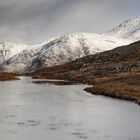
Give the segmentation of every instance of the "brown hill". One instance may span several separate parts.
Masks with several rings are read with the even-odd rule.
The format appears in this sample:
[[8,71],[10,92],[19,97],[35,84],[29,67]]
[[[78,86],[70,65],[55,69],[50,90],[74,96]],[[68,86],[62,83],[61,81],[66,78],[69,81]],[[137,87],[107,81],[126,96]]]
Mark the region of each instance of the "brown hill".
[[113,50],[88,56],[66,64],[58,66],[47,68],[45,68],[31,74],[34,78],[38,78],[65,79],[76,82],[79,82],[91,84],[94,86],[92,88],[88,88],[85,90],[91,92],[94,94],[102,94],[108,96],[126,99],[135,101],[139,103],[140,103],[140,41],[134,43],[127,46],[124,46],[113,49]]

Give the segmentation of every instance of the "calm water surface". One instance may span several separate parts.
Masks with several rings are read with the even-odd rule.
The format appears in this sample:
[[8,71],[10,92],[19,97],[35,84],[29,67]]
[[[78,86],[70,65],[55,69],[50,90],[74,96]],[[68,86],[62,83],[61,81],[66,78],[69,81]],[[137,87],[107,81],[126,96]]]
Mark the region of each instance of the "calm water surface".
[[36,84],[29,78],[24,77],[18,81],[0,82],[0,140],[83,140],[140,140],[140,106],[130,102],[114,99],[109,98],[101,96],[94,96],[82,90],[87,86],[83,85],[65,85],[61,86],[46,84]]

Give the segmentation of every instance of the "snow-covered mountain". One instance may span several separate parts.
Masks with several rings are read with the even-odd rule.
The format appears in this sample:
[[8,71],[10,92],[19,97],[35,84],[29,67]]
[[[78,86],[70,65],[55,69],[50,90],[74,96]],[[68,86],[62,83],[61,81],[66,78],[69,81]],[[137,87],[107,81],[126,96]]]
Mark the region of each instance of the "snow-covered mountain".
[[13,72],[22,72],[28,70],[36,70],[40,68],[63,64],[79,58],[90,54],[94,54],[102,51],[109,50],[118,46],[131,43],[129,41],[129,40],[122,39],[118,39],[114,37],[106,35],[102,35],[91,33],[72,33],[74,34],[69,34],[46,41],[43,43],[33,46],[31,46],[18,53],[6,61],[2,64],[2,68],[4,71]]
[[32,60],[36,57],[38,52],[41,48],[41,46],[35,45],[33,46],[29,46],[24,49],[18,53],[11,57],[7,60],[1,64],[1,69],[2,71],[11,72],[23,72],[32,64]]
[[68,34],[61,37],[59,37],[51,41],[44,45],[40,51],[39,51],[37,56],[33,61],[31,66],[30,69],[35,69],[45,67],[49,67],[51,66],[63,64],[90,54],[93,54],[107,50],[109,50],[118,46],[130,43],[128,40],[123,40],[115,38],[114,37],[90,33],[75,33],[71,34]]
[[140,17],[138,17],[133,19],[126,21],[117,27],[111,30],[107,33],[102,34],[88,33],[75,33],[69,34],[62,36],[53,38],[49,40],[47,40],[39,44],[30,46],[25,45],[21,45],[9,43],[9,44],[5,43],[1,43],[0,48],[0,64],[1,64],[0,68],[2,71],[15,72],[21,72],[35,70],[45,67],[49,67],[51,66],[63,64],[87,55],[96,53],[112,49],[116,47],[129,44],[135,41],[140,40]]
[[124,22],[117,27],[111,30],[106,34],[111,35],[118,37],[119,38],[124,38],[129,39],[133,41],[137,41],[140,40],[140,16],[137,17],[132,19],[130,19]]
[[23,44],[19,44],[8,42],[1,42],[0,45],[0,64],[1,64],[6,61],[10,58],[19,53],[28,47],[28,46]]

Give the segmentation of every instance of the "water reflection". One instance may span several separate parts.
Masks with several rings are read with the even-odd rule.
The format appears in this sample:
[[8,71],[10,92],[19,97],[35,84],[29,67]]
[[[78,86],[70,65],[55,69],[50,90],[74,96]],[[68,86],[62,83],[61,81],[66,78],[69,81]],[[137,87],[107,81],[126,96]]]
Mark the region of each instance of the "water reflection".
[[59,81],[32,81],[32,83],[39,84],[47,84],[60,85],[76,85],[76,83],[67,81],[61,81],[57,80]]

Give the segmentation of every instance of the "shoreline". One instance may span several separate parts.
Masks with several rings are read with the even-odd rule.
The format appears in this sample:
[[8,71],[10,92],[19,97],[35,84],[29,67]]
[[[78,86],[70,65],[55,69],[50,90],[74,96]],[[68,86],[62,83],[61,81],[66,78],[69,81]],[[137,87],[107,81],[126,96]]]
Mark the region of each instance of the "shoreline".
[[[129,84],[124,86],[123,84],[126,84],[126,79],[129,77],[126,77],[126,78],[123,82],[121,81],[122,82],[119,81],[118,83],[123,85],[118,87],[121,89],[117,89],[117,87],[116,89],[117,83],[115,83],[118,80],[115,80],[115,82],[114,81],[114,79],[110,81],[111,80],[104,81],[101,83],[97,83],[93,84],[92,82],[84,80],[83,81],[78,79],[76,80],[68,78],[68,79],[65,78],[63,79],[57,77],[58,81],[59,79],[64,80],[68,80],[70,83],[74,83],[74,84],[78,83],[91,85],[89,88],[88,86],[84,89],[83,90],[91,94],[95,95],[99,95],[106,96],[111,98],[125,100],[133,102],[139,105],[140,105],[140,97],[139,97],[135,95],[134,94],[135,91],[132,92],[135,88],[135,85],[132,85],[130,91],[128,91],[128,94],[126,90],[124,93],[123,88],[124,87],[129,89]],[[112,88],[113,86],[112,91],[110,87],[107,87],[103,85],[106,84],[109,86],[110,82],[112,84],[111,86]],[[52,80],[57,78],[55,78],[55,77],[51,77]],[[36,79],[40,79],[40,77],[36,77]],[[120,77],[123,79],[125,77]],[[139,86],[138,83],[136,86]],[[132,82],[130,81],[129,81],[130,83]],[[136,91],[137,93],[138,91],[138,90]]]
[[84,89],[87,93],[88,92],[93,95],[99,95],[108,97],[116,99],[124,100],[136,103],[136,104],[140,105],[140,99],[136,98],[132,96],[133,97],[129,96],[122,96],[120,93],[116,92],[117,93],[113,92],[109,92],[102,89],[99,89],[93,86],[94,87],[88,87]]
[[16,77],[19,75],[12,73],[3,72],[1,73],[0,74],[0,81],[7,81],[18,80],[20,79]]
[[[57,78],[55,78],[53,76],[52,78],[48,80],[49,79],[45,79],[48,81],[39,81],[41,82],[36,81],[33,83],[40,84],[44,84],[46,83],[58,85],[73,85],[79,83],[84,84],[88,84],[92,86],[93,87],[87,87],[84,89],[83,90],[91,94],[95,95],[99,95],[106,96],[111,98],[125,100],[133,102],[139,105],[140,105],[140,98],[137,97],[132,95],[125,94],[122,92],[121,94],[121,91],[110,91],[107,89],[102,87],[102,83],[101,85],[96,85],[96,84],[94,85],[89,82],[84,81],[86,82],[84,82],[79,80],[74,80],[63,78],[65,79],[61,79],[62,80],[61,82],[59,77],[57,80],[59,80],[59,81],[51,81],[52,80]],[[0,81],[6,81],[19,80],[21,79],[17,78],[17,75],[12,73],[1,73],[0,77]],[[41,79],[38,77],[31,77],[34,79]],[[67,82],[64,82],[64,80],[67,80]]]

